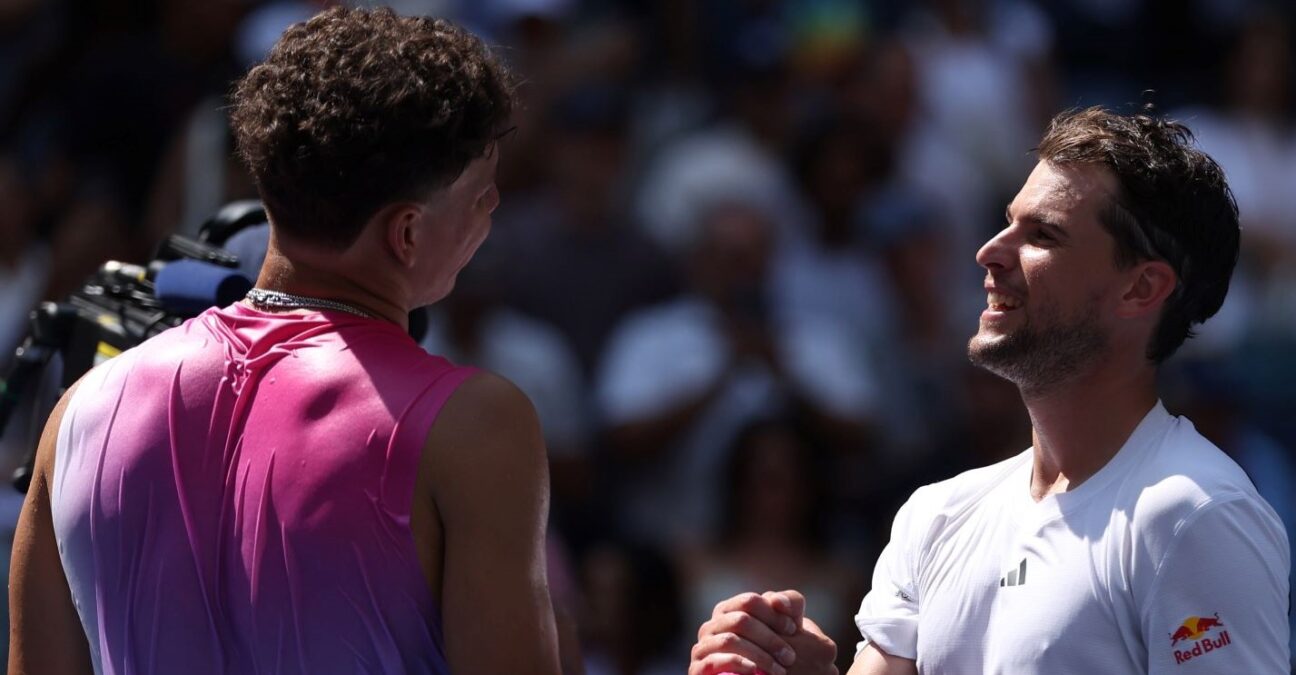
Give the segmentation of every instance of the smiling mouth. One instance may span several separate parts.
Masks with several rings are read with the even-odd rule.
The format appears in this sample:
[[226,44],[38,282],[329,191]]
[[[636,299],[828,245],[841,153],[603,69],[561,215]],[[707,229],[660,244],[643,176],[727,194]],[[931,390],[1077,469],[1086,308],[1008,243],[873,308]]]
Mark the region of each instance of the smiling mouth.
[[987,306],[992,310],[1001,312],[1014,310],[1021,306],[1021,301],[1016,298],[992,291],[987,293]]

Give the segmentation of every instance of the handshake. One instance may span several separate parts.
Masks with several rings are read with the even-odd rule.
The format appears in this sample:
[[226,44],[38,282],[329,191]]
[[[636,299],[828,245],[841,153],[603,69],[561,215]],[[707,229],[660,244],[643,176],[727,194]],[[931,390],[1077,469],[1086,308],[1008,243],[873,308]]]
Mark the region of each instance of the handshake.
[[839,675],[835,663],[837,647],[815,623],[805,616],[805,598],[795,590],[779,592],[746,593],[725,600],[716,605],[711,618],[699,628],[697,643],[693,647],[688,675]]

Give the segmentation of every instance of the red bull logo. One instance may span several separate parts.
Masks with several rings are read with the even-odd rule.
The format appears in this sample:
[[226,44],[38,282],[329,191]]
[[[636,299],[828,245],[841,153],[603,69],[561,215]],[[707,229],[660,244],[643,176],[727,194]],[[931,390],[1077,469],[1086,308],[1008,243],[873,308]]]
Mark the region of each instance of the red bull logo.
[[1176,664],[1181,664],[1232,644],[1227,630],[1219,630],[1216,638],[1208,634],[1213,630],[1226,628],[1217,612],[1211,617],[1190,616],[1170,634],[1171,646],[1175,647],[1184,642],[1191,641],[1195,643],[1190,647],[1186,645],[1181,649],[1174,649]]

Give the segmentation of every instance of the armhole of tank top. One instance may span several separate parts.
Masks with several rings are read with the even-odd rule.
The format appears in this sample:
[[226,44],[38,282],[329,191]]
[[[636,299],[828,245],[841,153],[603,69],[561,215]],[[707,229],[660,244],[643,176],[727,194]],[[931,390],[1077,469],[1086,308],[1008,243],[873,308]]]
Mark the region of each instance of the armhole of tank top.
[[456,366],[448,369],[434,380],[425,392],[423,405],[431,411],[429,423],[424,435],[425,440],[449,399],[465,381],[480,371],[476,367]]
[[[462,384],[480,371],[478,368],[465,366],[450,366],[435,377],[421,395],[416,407],[420,411],[419,417],[425,421],[417,426],[417,439],[411,439],[419,450],[417,455],[421,457],[427,442],[446,404]],[[411,432],[416,428],[411,427]]]
[[397,503],[409,507],[414,497],[416,478],[422,464],[427,442],[445,404],[463,382],[477,372],[477,368],[448,366],[438,371],[427,385],[402,413],[397,424],[395,444],[402,450],[388,460],[395,463],[396,475],[409,476],[409,482],[398,481],[399,487],[393,484],[392,488],[399,491],[391,496]]

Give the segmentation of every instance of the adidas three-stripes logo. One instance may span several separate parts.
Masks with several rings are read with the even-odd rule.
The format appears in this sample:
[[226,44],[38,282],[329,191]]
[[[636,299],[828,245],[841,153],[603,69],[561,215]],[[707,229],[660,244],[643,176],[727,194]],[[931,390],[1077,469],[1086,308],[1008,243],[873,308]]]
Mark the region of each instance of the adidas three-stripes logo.
[[1024,585],[1026,578],[1026,559],[1023,559],[1017,568],[1009,571],[999,581],[999,587]]

